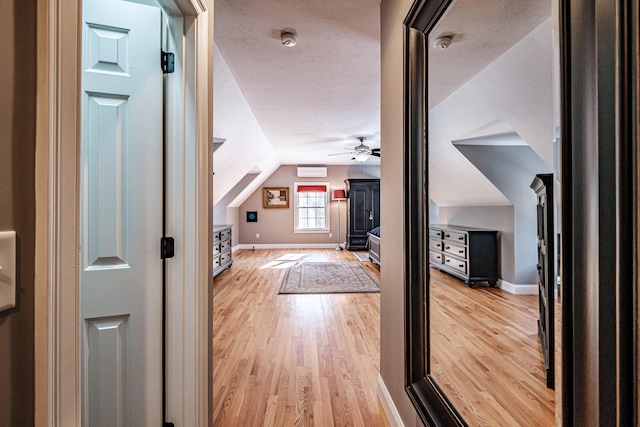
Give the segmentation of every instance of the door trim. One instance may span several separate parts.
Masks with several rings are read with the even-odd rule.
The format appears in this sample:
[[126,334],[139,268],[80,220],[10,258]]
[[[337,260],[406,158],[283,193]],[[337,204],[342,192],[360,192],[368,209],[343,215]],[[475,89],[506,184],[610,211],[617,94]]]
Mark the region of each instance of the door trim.
[[[35,424],[61,426],[80,425],[80,401],[79,230],[79,184],[81,32],[82,22],[81,2],[70,0],[46,0],[38,4],[37,64],[36,191],[35,330]],[[210,322],[211,232],[211,179],[212,104],[213,0],[159,0],[166,13],[184,22],[180,56],[176,55],[176,64],[182,64],[184,71],[173,95],[180,106],[169,112],[169,119],[183,126],[174,134],[173,147],[184,155],[183,162],[174,164],[169,179],[184,196],[172,199],[181,215],[173,217],[174,236],[181,242],[175,257],[182,260],[172,266],[168,281],[170,288],[181,290],[181,298],[168,302],[168,341],[181,344],[178,349],[173,348],[168,361],[168,373],[175,372],[181,375],[169,375],[168,420],[179,425],[207,425],[209,409],[210,343]]]

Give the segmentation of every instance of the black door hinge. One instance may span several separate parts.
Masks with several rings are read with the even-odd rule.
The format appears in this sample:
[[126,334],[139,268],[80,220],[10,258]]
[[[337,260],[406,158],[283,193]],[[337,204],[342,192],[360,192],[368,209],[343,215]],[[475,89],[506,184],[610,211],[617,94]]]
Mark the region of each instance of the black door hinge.
[[173,258],[174,256],[174,238],[170,237],[164,237],[162,238],[161,239],[161,259]]
[[175,62],[174,53],[161,51],[161,65],[163,73],[166,74],[173,73],[175,69],[174,62]]

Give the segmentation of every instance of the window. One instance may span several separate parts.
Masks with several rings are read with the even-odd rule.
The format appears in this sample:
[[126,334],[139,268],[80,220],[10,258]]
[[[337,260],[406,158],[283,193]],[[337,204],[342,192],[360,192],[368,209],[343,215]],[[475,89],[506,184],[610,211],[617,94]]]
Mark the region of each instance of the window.
[[312,183],[294,183],[295,203],[295,232],[329,232],[328,201],[328,183],[310,182]]

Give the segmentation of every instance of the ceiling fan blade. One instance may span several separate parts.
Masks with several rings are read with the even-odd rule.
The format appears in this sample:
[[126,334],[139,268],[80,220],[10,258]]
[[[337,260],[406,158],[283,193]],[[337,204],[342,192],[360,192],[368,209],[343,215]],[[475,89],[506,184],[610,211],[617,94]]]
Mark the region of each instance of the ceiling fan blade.
[[380,154],[380,152],[372,152],[371,155],[377,157],[381,157]]
[[344,155],[348,154],[352,154],[352,152],[348,152],[350,153],[338,153],[328,154],[328,156]]
[[374,148],[370,150],[372,151],[372,153],[380,152],[380,148]]

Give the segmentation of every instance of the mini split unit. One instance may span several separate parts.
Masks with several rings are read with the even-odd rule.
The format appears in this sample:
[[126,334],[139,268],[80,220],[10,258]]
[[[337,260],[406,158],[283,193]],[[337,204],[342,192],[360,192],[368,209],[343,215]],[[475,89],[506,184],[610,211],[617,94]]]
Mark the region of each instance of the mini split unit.
[[297,167],[297,177],[311,178],[312,177],[316,178],[323,177],[327,177],[327,167]]

